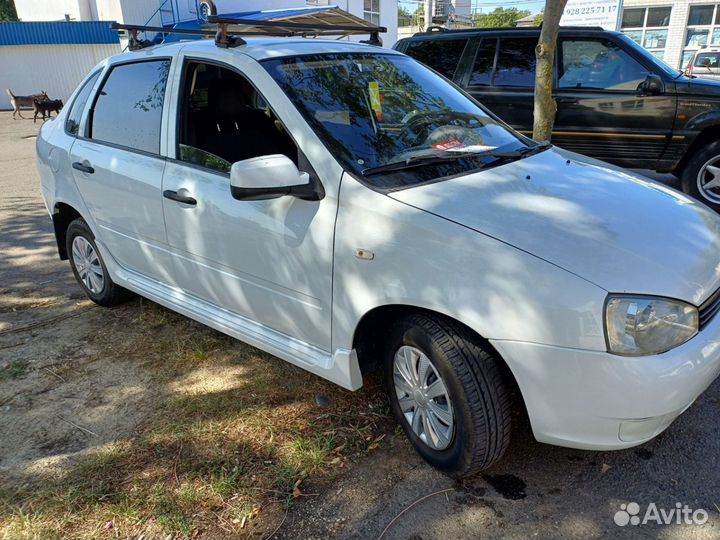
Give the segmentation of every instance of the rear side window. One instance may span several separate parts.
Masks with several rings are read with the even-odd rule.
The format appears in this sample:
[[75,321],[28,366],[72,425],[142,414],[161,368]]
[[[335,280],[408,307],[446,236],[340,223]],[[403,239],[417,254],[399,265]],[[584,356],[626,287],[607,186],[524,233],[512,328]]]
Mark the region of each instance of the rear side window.
[[100,74],[99,70],[87,80],[78,93],[68,112],[65,125],[65,129],[68,134],[75,136],[77,136],[79,132],[79,128],[83,112],[90,95],[90,93],[96,82]]
[[113,68],[100,90],[93,111],[91,127],[91,138],[100,141],[155,154],[159,153],[162,112],[167,81],[171,61],[167,59],[141,62],[119,65]]
[[494,85],[499,86],[528,87],[534,87],[535,79],[535,48],[538,39],[520,38],[501,39],[494,80]]
[[446,77],[452,79],[468,40],[466,39],[445,39],[439,40],[423,40],[410,42],[405,51],[406,54],[427,65]]
[[483,39],[478,49],[474,64],[473,69],[468,85],[472,86],[483,85],[488,85],[492,84],[492,78],[497,42],[496,38]]

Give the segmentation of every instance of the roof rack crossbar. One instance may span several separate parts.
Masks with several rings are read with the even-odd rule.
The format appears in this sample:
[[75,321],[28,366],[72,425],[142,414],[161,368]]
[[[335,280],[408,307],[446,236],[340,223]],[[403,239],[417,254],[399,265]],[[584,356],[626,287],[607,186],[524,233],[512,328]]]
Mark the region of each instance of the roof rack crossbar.
[[316,24],[299,22],[285,21],[261,20],[251,20],[239,18],[229,18],[211,15],[207,18],[209,23],[233,25],[256,28],[282,28],[294,30],[303,30],[311,33],[318,32],[337,32],[335,33],[350,32],[368,34],[387,32],[387,28],[381,26],[345,25],[321,23]]

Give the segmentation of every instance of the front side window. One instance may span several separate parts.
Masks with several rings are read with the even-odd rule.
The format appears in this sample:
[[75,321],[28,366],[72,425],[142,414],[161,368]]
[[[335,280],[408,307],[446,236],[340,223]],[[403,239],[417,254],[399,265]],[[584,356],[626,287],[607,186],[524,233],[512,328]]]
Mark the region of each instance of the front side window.
[[229,174],[233,163],[247,159],[266,155],[283,154],[298,164],[298,150],[292,139],[266,102],[249,81],[235,70],[213,64],[191,61],[184,65],[183,91],[180,103],[180,126],[177,153],[177,158],[181,161],[220,173]]
[[[528,149],[525,139],[491,117],[473,101],[445,80],[406,56],[376,53],[326,54],[263,60],[262,63],[328,148],[348,171],[355,173],[373,186],[390,189],[410,186],[450,175],[476,170],[499,160],[497,153]],[[392,167],[421,162],[422,166],[399,170]]]
[[66,132],[71,135],[76,136],[79,134],[79,128],[83,113],[91,92],[100,74],[100,70],[89,78],[78,93],[68,112],[65,125]]
[[467,43],[467,39],[435,39],[431,40],[421,40],[410,42],[407,47],[405,53],[422,63],[432,68],[436,71],[449,79],[452,79]]
[[535,50],[537,39],[521,38],[500,39],[500,44],[493,84],[499,86],[522,87],[534,87],[535,81],[535,65],[536,61]]
[[91,130],[90,137],[95,140],[155,154],[159,154],[162,113],[169,70],[171,61],[167,59],[123,64],[113,67],[100,90],[92,112]]
[[645,80],[649,72],[625,51],[616,44],[605,40],[563,40],[561,50],[561,64],[559,76],[559,88],[582,88],[627,91],[636,91],[639,84]]

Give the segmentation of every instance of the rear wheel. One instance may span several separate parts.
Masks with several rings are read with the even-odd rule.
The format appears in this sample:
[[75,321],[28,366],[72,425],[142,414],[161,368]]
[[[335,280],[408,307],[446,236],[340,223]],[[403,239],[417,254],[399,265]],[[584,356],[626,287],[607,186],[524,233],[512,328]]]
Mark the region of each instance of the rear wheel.
[[720,211],[720,140],[713,142],[698,149],[688,162],[683,171],[681,179],[683,191],[704,203],[717,211]]
[[511,402],[509,390],[499,368],[500,361],[483,341],[461,326],[444,318],[427,315],[413,315],[398,321],[392,329],[385,355],[385,381],[393,412],[416,450],[431,465],[455,477],[469,476],[490,466],[500,458],[509,444],[511,421]]
[[86,223],[81,217],[71,222],[67,229],[66,240],[67,251],[72,269],[76,279],[83,289],[86,295],[97,304],[108,307],[115,305],[127,299],[132,293],[112,282],[95,241],[94,235]]

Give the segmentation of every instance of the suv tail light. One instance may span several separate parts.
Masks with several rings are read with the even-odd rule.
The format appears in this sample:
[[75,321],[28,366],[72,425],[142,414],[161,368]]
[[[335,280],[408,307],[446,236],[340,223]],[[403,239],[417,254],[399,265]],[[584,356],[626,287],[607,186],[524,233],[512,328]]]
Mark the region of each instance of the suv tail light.
[[693,66],[693,59],[691,59],[687,65],[685,69],[685,75],[689,77],[692,76]]

